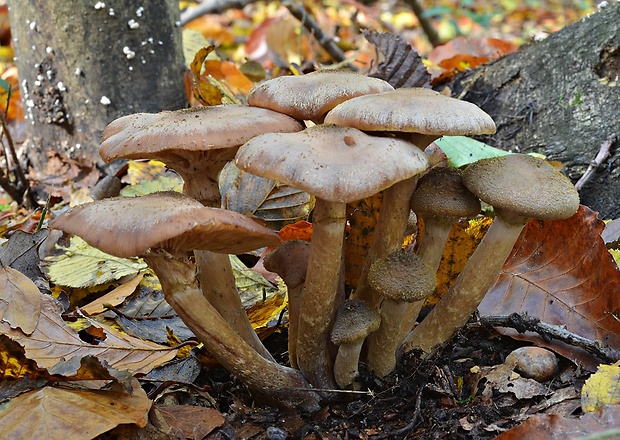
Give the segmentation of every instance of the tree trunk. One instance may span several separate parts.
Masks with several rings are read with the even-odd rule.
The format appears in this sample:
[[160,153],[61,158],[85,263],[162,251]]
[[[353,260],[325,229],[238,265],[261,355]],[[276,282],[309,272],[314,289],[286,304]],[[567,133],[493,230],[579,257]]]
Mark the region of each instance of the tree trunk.
[[[457,78],[452,85],[453,95],[475,103],[492,116],[498,127],[497,133],[484,141],[505,150],[542,153],[550,160],[558,160],[566,165],[566,173],[574,182],[581,177],[597,154],[602,143],[614,133],[620,134],[620,4],[615,4],[552,35],[543,41],[523,48],[516,52]],[[611,156],[599,169],[581,191],[581,202],[599,212],[602,218],[616,218],[620,216],[620,150],[616,144]]]
[[28,146],[28,158],[35,169],[43,169],[49,150],[73,159],[86,166],[103,165],[98,153],[101,133],[108,123],[123,115],[142,111],[155,112],[164,109],[181,109],[186,103],[183,80],[184,63],[182,49],[178,1],[145,2],[141,0],[108,0],[101,2],[47,0],[43,1],[9,1],[11,27],[27,124]]

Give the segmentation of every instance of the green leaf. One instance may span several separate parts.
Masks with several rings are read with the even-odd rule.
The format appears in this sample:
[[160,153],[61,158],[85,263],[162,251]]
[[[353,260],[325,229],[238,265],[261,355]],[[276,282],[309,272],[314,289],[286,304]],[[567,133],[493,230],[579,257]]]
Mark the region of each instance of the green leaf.
[[302,191],[266,178],[260,177],[241,171],[232,164],[227,164],[220,175],[220,190],[222,194],[223,205],[227,209],[247,215],[258,217],[266,222],[266,226],[273,230],[280,230],[283,226],[307,219],[314,204],[313,198],[308,194]]
[[43,261],[45,271],[50,281],[57,285],[78,288],[86,288],[105,284],[119,279],[127,275],[134,275],[148,267],[142,259],[123,259],[102,252],[86,243],[79,237],[75,236],[70,239],[70,247],[55,246],[61,252],[56,255],[47,256]]
[[448,157],[450,162],[450,166],[458,168],[477,161],[481,159],[507,155],[508,152],[495,148],[473,139],[463,136],[445,136],[434,142],[445,152]]

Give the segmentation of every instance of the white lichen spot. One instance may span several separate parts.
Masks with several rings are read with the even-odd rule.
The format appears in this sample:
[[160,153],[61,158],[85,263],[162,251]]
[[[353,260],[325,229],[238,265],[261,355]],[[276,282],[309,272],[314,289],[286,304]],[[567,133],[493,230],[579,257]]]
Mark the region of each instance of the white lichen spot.
[[31,48],[34,52],[36,50],[36,46],[34,45],[32,45]]
[[62,81],[59,81],[57,84],[57,89],[62,92],[66,91],[66,87]]
[[41,86],[42,83],[40,82],[42,81],[36,80],[34,81],[34,85],[38,87]]
[[139,28],[139,24],[136,20],[132,19],[131,18],[128,22],[128,27],[131,29],[135,29]]
[[80,76],[82,72],[80,68],[76,68],[74,72],[74,73],[76,76]]
[[154,41],[153,37],[149,37],[147,40],[151,45],[152,43],[153,45]]
[[603,1],[597,5],[597,8],[599,12],[609,6],[609,3],[607,1]]
[[180,27],[181,25],[181,21],[179,21],[181,20],[177,21],[174,23],[176,27]]
[[53,74],[52,70],[47,70],[46,73],[47,79],[50,80],[52,79]]
[[132,51],[129,47],[125,46],[123,49],[123,53],[125,54],[127,59],[133,59],[135,56],[135,51]]
[[81,143],[80,145],[79,143],[75,145],[75,149],[79,150],[81,147]]
[[163,45],[164,44],[163,41],[159,40],[158,43],[159,45]]
[[129,71],[133,71],[134,70],[133,66],[129,66],[128,69]]
[[37,81],[39,81],[39,82],[43,80],[44,80],[44,76],[40,74],[38,74],[37,77]]
[[149,50],[150,55],[151,54],[155,54],[155,52],[152,48],[151,50]]
[[109,12],[107,13],[111,16],[114,16],[115,14],[115,12],[113,8],[109,8]]
[[29,108],[34,108],[35,105],[33,100],[31,99],[27,100],[26,101],[26,107]]
[[144,11],[144,7],[140,6],[142,7],[140,7],[136,10],[136,14],[138,17],[142,17]]
[[30,23],[29,26],[30,30],[36,30],[36,21],[35,23],[34,21]]
[[105,106],[107,106],[111,104],[111,100],[106,96],[102,96],[100,100],[100,103]]
[[47,46],[45,50],[47,54],[49,54],[53,52],[53,49],[51,47]]
[[95,9],[98,10],[105,8],[105,3],[103,2],[97,2],[94,6]]

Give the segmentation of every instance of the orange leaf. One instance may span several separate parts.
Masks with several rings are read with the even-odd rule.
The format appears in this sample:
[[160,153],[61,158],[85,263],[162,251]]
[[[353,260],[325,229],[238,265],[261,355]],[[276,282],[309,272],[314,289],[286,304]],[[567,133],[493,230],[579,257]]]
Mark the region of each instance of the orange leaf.
[[310,242],[312,235],[312,224],[306,221],[298,221],[296,223],[284,226],[278,233],[282,241],[287,241],[291,240],[298,239]]
[[205,72],[201,78],[210,75],[218,81],[224,81],[230,88],[233,93],[238,94],[247,95],[254,86],[254,84],[237,68],[235,64],[228,61],[210,60],[205,61]]
[[[620,346],[620,323],[612,313],[620,307],[620,271],[608,251],[600,234],[605,224],[597,218],[597,213],[582,205],[578,212],[570,219],[551,221],[531,221],[526,226],[505,264],[497,282],[488,292],[479,308],[481,315],[506,315],[525,312],[548,324],[565,326],[567,330],[586,338],[597,341],[618,350]],[[536,336],[519,336],[518,339],[534,340],[589,368],[595,368],[598,361],[580,349],[557,342],[544,343]],[[502,330],[502,332],[517,337],[514,331]]]

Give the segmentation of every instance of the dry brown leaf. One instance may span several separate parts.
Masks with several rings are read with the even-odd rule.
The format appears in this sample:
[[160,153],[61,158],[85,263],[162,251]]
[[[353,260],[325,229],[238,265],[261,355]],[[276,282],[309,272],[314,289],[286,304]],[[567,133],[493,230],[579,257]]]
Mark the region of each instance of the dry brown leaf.
[[[607,405],[599,410],[585,414],[577,418],[570,418],[555,414],[551,415],[537,415],[530,417],[527,421],[516,427],[498,436],[495,440],[571,440],[576,439],[597,433],[602,433],[613,428],[620,428],[620,405]],[[607,438],[617,438],[615,437],[604,437]]]
[[345,280],[348,285],[355,287],[363,269],[369,249],[374,239],[374,230],[379,218],[383,193],[379,193],[370,197],[347,205],[347,219],[350,226],[348,230],[345,242]]
[[186,405],[155,405],[153,410],[159,413],[165,420],[178,438],[197,439],[204,439],[210,432],[226,423],[225,419],[220,412],[212,408],[201,407]]
[[[548,324],[565,326],[567,330],[583,337],[600,342],[615,349],[620,349],[620,322],[612,315],[620,306],[620,272],[600,235],[604,225],[590,208],[581,206],[577,214],[567,220],[545,221],[531,221],[525,228],[507,260],[496,283],[488,292],[479,309],[481,315],[506,315],[525,312]],[[588,369],[597,367],[598,361],[581,350],[561,343],[544,344],[537,336],[520,337],[548,347],[575,361],[585,365]],[[505,332],[512,335],[512,331]]]
[[0,412],[0,431],[4,439],[47,439],[51,440],[82,439],[91,439],[121,424],[133,423],[144,428],[147,422],[147,415],[152,403],[136,381],[133,394],[117,391],[88,390],[56,387],[46,387],[23,394],[9,401]]
[[41,310],[41,293],[33,282],[24,275],[8,266],[0,266],[0,320],[9,324],[11,328],[15,329],[19,328],[25,334],[31,334],[36,328]]
[[[89,344],[83,341],[75,331],[65,324],[61,317],[61,306],[51,297],[43,294],[41,311],[37,325],[31,335],[27,336],[19,330],[11,329],[8,324],[0,321],[0,332],[17,342],[24,347],[28,358],[36,361],[40,368],[50,368],[57,364],[61,359],[80,358],[91,354],[109,365],[119,370],[129,370],[132,374],[141,373],[147,373],[152,369],[174,358],[177,350],[135,338],[120,333],[114,329],[101,323],[90,321],[93,326],[102,328],[106,339],[96,344]],[[69,376],[78,372],[76,370],[63,372]]]
[[101,297],[79,309],[88,316],[90,316],[101,313],[108,309],[103,304],[109,304],[116,306],[122,303],[127,297],[133,293],[142,280],[144,274],[140,273]]

